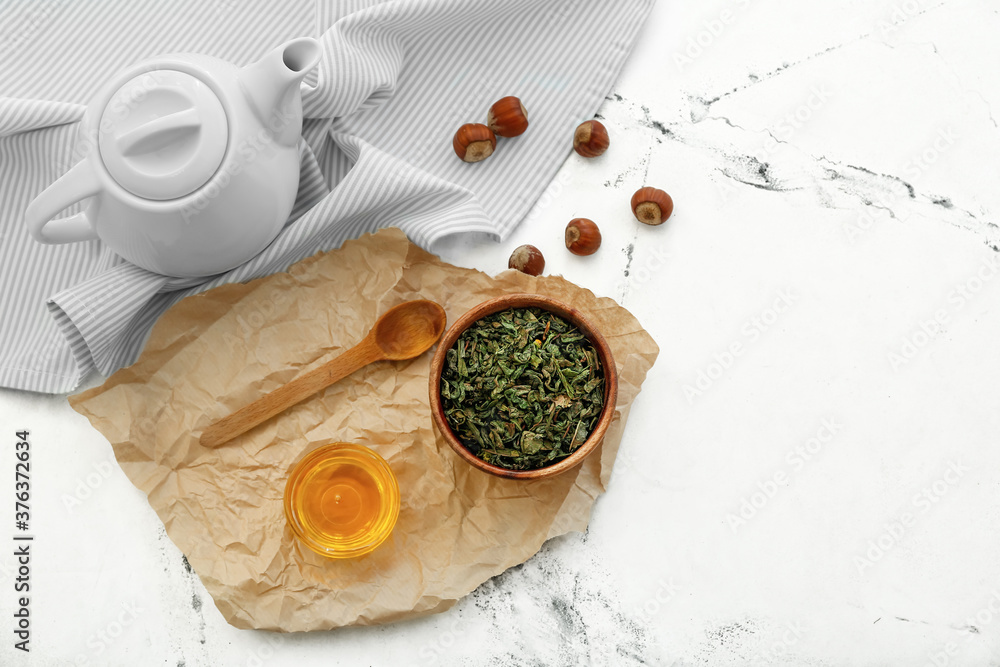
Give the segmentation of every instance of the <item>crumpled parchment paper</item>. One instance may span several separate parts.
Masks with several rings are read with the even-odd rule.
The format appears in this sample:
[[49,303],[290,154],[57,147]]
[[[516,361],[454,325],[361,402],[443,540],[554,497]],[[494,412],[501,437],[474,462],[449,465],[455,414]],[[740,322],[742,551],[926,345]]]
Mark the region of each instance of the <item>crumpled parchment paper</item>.
[[[289,271],[244,284],[226,285],[180,301],[159,320],[137,364],[114,373],[104,384],[70,398],[70,404],[107,437],[125,474],[143,492],[227,619],[233,626],[291,632],[385,623],[444,611],[489,578],[531,557],[548,538],[586,527],[595,498],[606,489],[629,409],[657,355],[658,347],[628,310],[558,277],[532,277],[510,270],[495,277],[447,264],[409,242],[399,229],[386,229],[295,264]],[[616,416],[602,445],[580,466],[549,481],[503,480],[476,470],[459,458],[437,434],[431,421],[427,391],[431,352],[409,362],[377,362],[222,447],[207,450],[197,443],[202,428],[359,342],[385,310],[403,301],[420,298],[435,300],[447,310],[449,324],[473,306],[493,296],[516,292],[540,293],[573,304],[602,331],[612,348],[620,379]],[[356,560],[329,560],[300,545],[285,524],[281,497],[289,468],[308,450],[329,441],[361,442],[385,457],[398,478],[403,504],[393,535],[374,552]]]

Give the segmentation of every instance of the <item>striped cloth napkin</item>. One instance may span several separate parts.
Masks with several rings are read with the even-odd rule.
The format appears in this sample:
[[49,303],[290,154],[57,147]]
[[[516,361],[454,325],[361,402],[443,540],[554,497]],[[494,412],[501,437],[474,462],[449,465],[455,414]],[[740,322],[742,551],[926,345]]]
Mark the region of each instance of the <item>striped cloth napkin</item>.
[[[283,270],[296,261],[378,227],[397,226],[425,249],[443,235],[476,230],[503,238],[517,225],[565,160],[573,127],[593,115],[612,85],[654,0],[297,0],[128,0],[0,0],[0,386],[49,393],[71,392],[93,371],[107,375],[136,359],[155,320],[178,299],[224,283],[245,281]],[[154,274],[127,263],[97,241],[46,247],[29,238],[22,216],[30,200],[73,165],[76,126],[91,95],[118,70],[141,59],[169,52],[199,52],[246,65],[289,38],[318,35],[324,50],[322,63],[302,86],[305,119],[301,149],[301,182],[294,210],[278,238],[256,257],[227,273],[207,279],[177,279]],[[518,95],[528,108],[531,126],[524,138],[506,141],[494,157],[473,166],[462,163],[452,152],[451,137],[461,123],[483,121],[492,102],[506,95]]]

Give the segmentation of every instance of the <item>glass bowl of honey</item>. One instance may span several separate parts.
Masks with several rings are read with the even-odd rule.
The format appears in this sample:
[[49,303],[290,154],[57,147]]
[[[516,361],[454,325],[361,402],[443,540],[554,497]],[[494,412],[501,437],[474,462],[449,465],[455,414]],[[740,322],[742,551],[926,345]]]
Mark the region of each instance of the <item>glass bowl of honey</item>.
[[298,539],[316,553],[332,558],[354,558],[371,552],[389,537],[398,517],[400,506],[399,488],[394,474],[386,461],[371,449],[360,445],[345,443],[334,443],[321,446],[305,455],[291,470],[284,493],[284,510],[288,524]]

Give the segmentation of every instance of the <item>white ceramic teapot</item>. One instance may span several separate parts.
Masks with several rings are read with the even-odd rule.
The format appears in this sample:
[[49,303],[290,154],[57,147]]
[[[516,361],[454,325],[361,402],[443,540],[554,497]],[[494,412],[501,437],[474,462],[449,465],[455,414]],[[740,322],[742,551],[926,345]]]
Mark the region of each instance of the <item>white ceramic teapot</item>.
[[[321,57],[318,41],[304,37],[281,45],[257,62],[243,68],[209,56],[190,54],[160,56],[137,64],[120,73],[92,100],[81,122],[76,155],[83,158],[31,202],[24,215],[28,230],[37,241],[50,244],[68,243],[99,238],[125,259],[148,270],[171,276],[190,277],[217,274],[241,264],[265,248],[280,231],[295,201],[299,177],[299,142],[302,119],[300,82]],[[85,211],[61,219],[51,219],[69,205],[89,198]]]

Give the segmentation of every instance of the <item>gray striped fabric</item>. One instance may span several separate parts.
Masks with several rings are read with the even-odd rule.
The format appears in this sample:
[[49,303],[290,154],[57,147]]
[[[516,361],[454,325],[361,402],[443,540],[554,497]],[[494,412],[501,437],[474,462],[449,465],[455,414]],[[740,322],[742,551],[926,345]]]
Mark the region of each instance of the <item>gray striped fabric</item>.
[[[93,370],[106,375],[136,359],[155,320],[178,299],[227,282],[245,281],[286,269],[293,262],[382,226],[400,226],[416,244],[427,247],[443,235],[480,230],[502,238],[512,230],[545,188],[569,152],[573,127],[594,113],[616,77],[653,0],[364,0],[276,2],[272,0],[43,0],[39,2],[0,0],[0,381],[6,387],[52,393],[71,391]],[[303,85],[304,122],[301,152],[301,183],[295,207],[280,236],[255,259],[213,279],[174,279],[148,272],[121,260],[98,242],[45,247],[32,241],[23,226],[23,212],[32,198],[72,165],[76,125],[89,98],[108,77],[137,60],[168,52],[201,52],[245,65],[289,38],[319,35],[325,51],[321,66]],[[474,165],[463,164],[452,152],[451,137],[462,122],[483,122],[490,103],[506,95],[519,95],[529,110],[531,126],[523,138],[505,141],[494,157]]]

